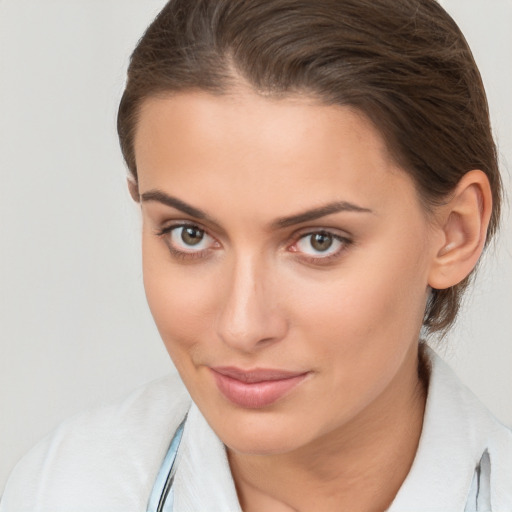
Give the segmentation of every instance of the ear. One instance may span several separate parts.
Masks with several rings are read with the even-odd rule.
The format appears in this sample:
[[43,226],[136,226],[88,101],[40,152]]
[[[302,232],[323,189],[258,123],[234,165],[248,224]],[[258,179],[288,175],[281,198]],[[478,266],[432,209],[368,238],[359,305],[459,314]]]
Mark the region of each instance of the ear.
[[132,177],[128,177],[127,179],[127,183],[130,195],[134,201],[134,202],[139,203],[140,201],[140,196],[138,188],[138,184]]
[[435,289],[446,289],[459,283],[471,272],[477,263],[485,244],[487,230],[492,210],[492,194],[488,178],[481,170],[474,170],[465,174],[458,184],[448,203],[440,207],[439,216],[436,221],[436,228],[441,231],[440,242],[431,267],[429,277],[429,285]]

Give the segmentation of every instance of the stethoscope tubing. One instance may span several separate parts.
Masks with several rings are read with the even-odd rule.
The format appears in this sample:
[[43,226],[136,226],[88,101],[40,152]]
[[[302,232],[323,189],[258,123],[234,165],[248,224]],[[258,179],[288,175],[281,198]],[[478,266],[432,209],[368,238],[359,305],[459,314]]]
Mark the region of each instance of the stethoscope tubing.
[[[178,427],[171,441],[169,448],[154,485],[148,505],[147,512],[172,512],[173,508],[173,487],[174,479],[177,468],[177,462],[176,462],[178,450],[180,445],[187,416],[185,417]],[[161,482],[165,474],[165,479],[162,486]]]

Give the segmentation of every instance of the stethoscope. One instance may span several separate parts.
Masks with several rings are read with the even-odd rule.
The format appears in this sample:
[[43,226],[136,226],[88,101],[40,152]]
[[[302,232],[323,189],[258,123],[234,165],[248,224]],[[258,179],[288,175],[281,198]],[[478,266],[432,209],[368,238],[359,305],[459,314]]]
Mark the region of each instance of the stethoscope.
[[147,512],[173,512],[174,497],[173,488],[174,477],[177,469],[176,458],[182,437],[185,423],[187,416],[185,417],[177,429],[172,439],[167,453],[165,457],[154,484],[150,497],[148,505]]

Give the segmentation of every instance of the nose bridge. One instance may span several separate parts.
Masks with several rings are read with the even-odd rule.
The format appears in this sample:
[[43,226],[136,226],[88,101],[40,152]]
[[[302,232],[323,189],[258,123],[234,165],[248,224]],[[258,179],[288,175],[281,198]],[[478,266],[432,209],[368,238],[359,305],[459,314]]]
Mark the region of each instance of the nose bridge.
[[218,333],[222,340],[233,348],[244,351],[251,351],[264,344],[280,339],[284,334],[286,327],[286,321],[279,308],[274,286],[272,266],[262,257],[248,251],[233,255],[226,273],[226,285],[219,313]]

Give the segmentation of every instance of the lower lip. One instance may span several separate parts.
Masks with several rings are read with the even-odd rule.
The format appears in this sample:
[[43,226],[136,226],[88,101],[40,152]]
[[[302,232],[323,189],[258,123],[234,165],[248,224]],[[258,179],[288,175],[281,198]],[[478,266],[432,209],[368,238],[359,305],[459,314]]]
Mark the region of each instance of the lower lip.
[[222,394],[231,402],[241,407],[255,409],[266,407],[272,404],[287,394],[305,379],[307,375],[307,373],[288,378],[251,383],[243,382],[233,378],[224,375],[212,370],[213,375],[217,385]]

